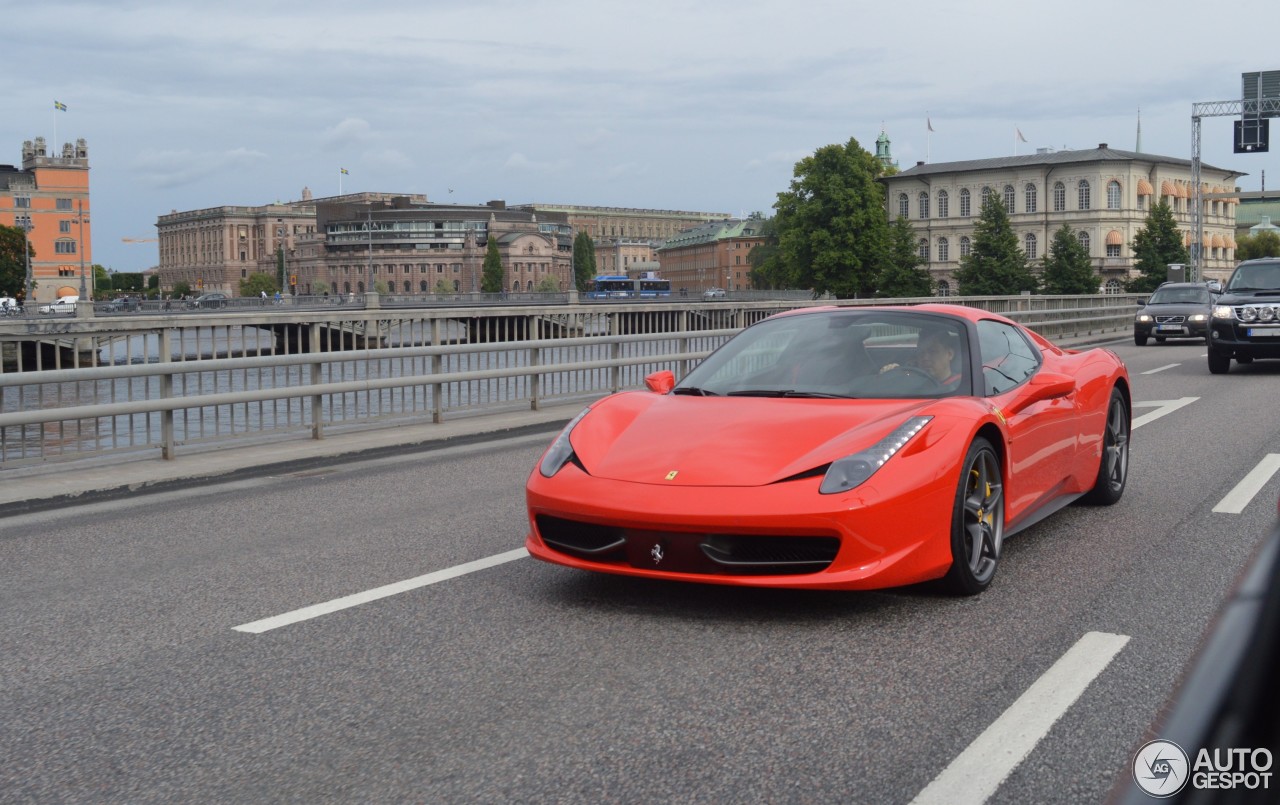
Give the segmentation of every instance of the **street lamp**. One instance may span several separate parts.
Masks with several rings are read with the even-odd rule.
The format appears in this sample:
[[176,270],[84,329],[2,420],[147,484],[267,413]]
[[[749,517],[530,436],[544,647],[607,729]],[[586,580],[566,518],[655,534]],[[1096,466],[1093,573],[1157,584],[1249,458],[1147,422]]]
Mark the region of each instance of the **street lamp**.
[[23,302],[25,311],[26,306],[31,304],[32,300],[33,286],[33,277],[30,259],[30,251],[28,234],[32,227],[31,221],[28,216],[19,223],[24,233],[24,253],[26,273],[25,276],[25,293]]
[[78,214],[77,218],[79,229],[80,277],[79,299],[83,301],[88,300],[86,284],[84,253],[84,238],[83,225],[84,221],[83,204],[83,200],[77,200]]

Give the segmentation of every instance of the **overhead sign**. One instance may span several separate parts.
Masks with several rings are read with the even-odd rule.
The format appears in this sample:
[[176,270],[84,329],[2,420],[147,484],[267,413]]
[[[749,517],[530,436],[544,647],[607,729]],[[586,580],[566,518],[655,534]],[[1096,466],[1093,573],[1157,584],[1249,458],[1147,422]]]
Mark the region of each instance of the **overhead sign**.
[[1234,153],[1260,153],[1269,151],[1269,120],[1265,118],[1246,118],[1234,122]]

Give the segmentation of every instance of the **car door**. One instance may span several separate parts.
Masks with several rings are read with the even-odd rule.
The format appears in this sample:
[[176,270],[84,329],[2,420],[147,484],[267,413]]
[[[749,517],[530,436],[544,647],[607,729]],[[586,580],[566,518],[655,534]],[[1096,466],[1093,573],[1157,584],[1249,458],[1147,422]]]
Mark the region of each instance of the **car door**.
[[995,320],[981,320],[977,325],[984,392],[1006,422],[1008,435],[1006,502],[1006,521],[1013,524],[1041,505],[1058,496],[1071,475],[1078,445],[1077,395],[1073,392],[1061,397],[1035,400],[1038,389],[1033,381],[1044,367],[1040,352],[1017,327]]

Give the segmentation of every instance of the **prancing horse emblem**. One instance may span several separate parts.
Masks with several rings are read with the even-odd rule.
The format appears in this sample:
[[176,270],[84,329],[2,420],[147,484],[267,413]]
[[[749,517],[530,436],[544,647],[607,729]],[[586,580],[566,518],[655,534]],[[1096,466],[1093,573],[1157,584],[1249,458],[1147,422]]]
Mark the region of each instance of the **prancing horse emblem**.
[[655,565],[660,564],[665,555],[661,543],[657,543],[651,548],[650,553]]
[[678,473],[678,470],[672,470],[666,475],[665,480],[671,481],[675,479]]

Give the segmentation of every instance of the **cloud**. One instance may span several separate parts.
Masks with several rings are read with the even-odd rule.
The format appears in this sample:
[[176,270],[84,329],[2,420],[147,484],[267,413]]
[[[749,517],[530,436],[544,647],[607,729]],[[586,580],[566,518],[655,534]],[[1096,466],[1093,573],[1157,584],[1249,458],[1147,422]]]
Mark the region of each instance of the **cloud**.
[[172,188],[191,184],[213,176],[239,170],[245,170],[263,163],[269,156],[259,151],[242,147],[222,152],[209,152],[203,153],[184,150],[145,152],[135,158],[132,169],[141,182],[154,188]]
[[522,153],[517,152],[511,154],[503,165],[504,169],[521,172],[550,173],[557,171],[565,170],[569,164],[567,158],[553,161],[535,161],[530,159]]
[[322,146],[329,151],[335,151],[367,144],[375,139],[372,127],[367,121],[359,118],[346,118],[334,126],[324,131],[320,138]]

